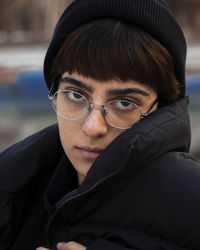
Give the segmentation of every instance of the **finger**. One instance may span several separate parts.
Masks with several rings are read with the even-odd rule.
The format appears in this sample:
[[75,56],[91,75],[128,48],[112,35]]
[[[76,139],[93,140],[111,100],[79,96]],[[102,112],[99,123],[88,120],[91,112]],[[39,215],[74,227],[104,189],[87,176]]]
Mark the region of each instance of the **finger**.
[[57,245],[57,249],[60,250],[85,250],[86,248],[86,247],[76,242],[72,241],[71,242],[63,243],[58,243]]
[[40,247],[35,250],[51,250],[46,248],[41,247]]

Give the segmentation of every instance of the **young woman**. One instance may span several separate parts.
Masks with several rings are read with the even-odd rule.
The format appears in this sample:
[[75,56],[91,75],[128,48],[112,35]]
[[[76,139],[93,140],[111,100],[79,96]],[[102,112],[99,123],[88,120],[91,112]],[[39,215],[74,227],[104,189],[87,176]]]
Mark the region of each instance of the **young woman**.
[[122,250],[130,249],[151,250],[163,249],[168,250],[199,249],[200,199],[198,192],[200,185],[200,165],[188,154],[190,143],[190,127],[187,109],[188,100],[185,96],[185,67],[186,43],[182,32],[163,0],[75,0],[65,11],[59,20],[45,58],[44,73],[49,91],[49,97],[57,114],[58,124],[47,128],[13,146],[1,154],[0,183],[1,200],[0,211],[0,249],[19,250],[27,249]]

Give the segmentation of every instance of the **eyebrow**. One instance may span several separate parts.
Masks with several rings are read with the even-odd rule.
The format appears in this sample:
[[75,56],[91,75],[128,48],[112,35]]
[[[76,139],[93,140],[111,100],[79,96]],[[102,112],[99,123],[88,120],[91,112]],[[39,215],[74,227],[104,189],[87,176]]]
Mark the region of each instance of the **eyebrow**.
[[[107,90],[107,95],[121,95],[134,93],[135,94],[139,94],[146,97],[150,96],[151,95],[147,92],[139,88],[126,88],[124,89],[113,89]],[[82,88],[86,90],[90,93],[93,93],[94,91],[93,87],[89,86],[86,84],[76,79],[69,77],[63,77],[65,78],[61,78],[60,82],[63,83],[70,83],[74,85]]]
[[151,95],[147,92],[139,88],[127,88],[125,89],[116,89],[108,90],[108,95],[121,95],[134,93],[135,94],[139,94],[146,97],[150,96]]
[[90,86],[89,86],[86,84],[80,81],[70,77],[63,77],[65,78],[61,78],[60,83],[70,83],[74,85],[82,88],[86,90],[90,93],[93,93],[94,91],[94,89]]

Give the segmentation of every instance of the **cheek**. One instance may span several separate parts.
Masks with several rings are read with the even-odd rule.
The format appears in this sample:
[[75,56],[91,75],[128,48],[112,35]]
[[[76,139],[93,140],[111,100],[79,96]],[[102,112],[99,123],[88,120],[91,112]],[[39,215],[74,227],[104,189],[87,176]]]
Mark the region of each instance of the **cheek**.
[[74,144],[75,143],[75,139],[76,131],[78,131],[77,123],[76,125],[74,122],[66,120],[61,117],[57,117],[58,121],[59,130],[60,138],[62,145],[66,154],[68,154],[68,153],[70,149]]
[[82,176],[86,176],[87,173],[92,163],[90,162],[84,161],[81,157],[75,146],[79,145],[82,141],[81,128],[80,123],[76,121],[77,122],[70,121],[60,118],[58,118],[58,122],[60,138],[62,145],[63,148],[65,153],[72,164],[74,168],[77,172],[79,174]]
[[57,116],[58,122],[60,138],[65,153],[71,162],[78,174],[85,176],[93,163],[93,161],[88,161],[82,158],[82,157],[75,147],[75,146],[80,145],[93,145],[97,146],[97,145],[104,148],[108,146],[117,136],[121,134],[124,130],[114,129],[116,128],[111,128],[106,136],[97,138],[91,138],[84,134],[82,130],[83,123],[76,121],[70,121],[66,120],[61,117]]

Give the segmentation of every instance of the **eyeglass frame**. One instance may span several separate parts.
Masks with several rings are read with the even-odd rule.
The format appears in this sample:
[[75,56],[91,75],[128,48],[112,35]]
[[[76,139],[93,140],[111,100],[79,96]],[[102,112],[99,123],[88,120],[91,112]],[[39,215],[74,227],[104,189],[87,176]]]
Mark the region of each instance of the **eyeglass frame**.
[[[83,116],[79,118],[75,119],[71,119],[61,114],[54,109],[58,115],[59,115],[65,119],[67,120],[71,120],[75,121],[77,120],[81,120],[85,117],[91,112],[94,107],[101,109],[102,111],[103,116],[105,117],[108,112],[106,108],[106,106],[107,102],[105,105],[101,105],[89,102],[89,100],[83,95],[79,93],[81,95],[86,99],[88,103],[87,108],[88,106],[88,112]],[[140,113],[140,119],[136,122],[139,122],[142,118],[147,117],[150,113],[152,109],[158,101],[158,98],[156,98],[149,108],[146,113],[142,113],[141,110],[141,109],[135,102],[134,105],[139,109]],[[59,92],[65,92],[70,91],[75,92],[77,91],[67,90],[59,90],[54,93],[51,93],[52,87],[49,93],[48,98],[48,99],[52,101],[53,101],[54,96]],[[123,130],[130,129],[132,126],[125,128],[121,128],[112,124],[106,119],[105,119],[108,124],[113,127],[119,129]],[[134,122],[133,125],[135,124]],[[108,103],[110,103],[109,101]]]

